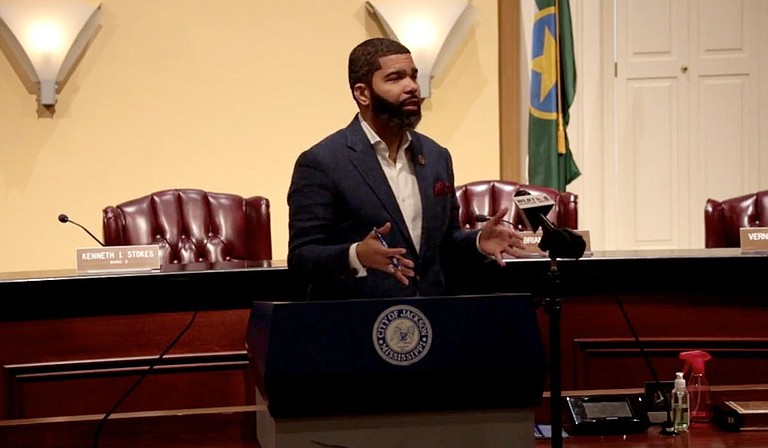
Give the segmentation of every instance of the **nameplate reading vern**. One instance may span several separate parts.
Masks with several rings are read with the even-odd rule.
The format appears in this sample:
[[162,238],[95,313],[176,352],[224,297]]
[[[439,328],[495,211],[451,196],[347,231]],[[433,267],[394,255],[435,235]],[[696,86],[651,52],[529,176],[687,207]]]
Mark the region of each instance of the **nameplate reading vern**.
[[752,251],[756,251],[760,252],[764,251],[768,251],[768,227],[754,227],[752,228],[740,228],[740,245],[742,250],[747,252]]
[[109,246],[97,248],[85,248],[77,249],[77,273],[127,272],[132,271],[147,271],[160,268],[160,253],[158,245],[132,245],[130,246]]

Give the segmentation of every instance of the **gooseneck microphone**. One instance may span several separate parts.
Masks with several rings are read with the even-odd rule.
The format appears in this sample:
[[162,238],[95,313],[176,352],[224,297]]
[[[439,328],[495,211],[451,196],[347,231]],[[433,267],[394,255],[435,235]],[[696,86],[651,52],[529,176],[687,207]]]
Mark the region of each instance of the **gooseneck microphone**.
[[[474,217],[476,222],[486,222],[492,219],[488,215],[482,214],[476,214]],[[518,228],[515,224],[510,221],[504,219],[500,219],[500,221],[505,223],[513,227]]]
[[79,227],[86,232],[89,236],[103,247],[106,245],[90,232],[90,231],[80,224],[74,221],[70,220],[66,214],[59,214],[58,217],[59,222],[64,223],[70,223],[75,225]]

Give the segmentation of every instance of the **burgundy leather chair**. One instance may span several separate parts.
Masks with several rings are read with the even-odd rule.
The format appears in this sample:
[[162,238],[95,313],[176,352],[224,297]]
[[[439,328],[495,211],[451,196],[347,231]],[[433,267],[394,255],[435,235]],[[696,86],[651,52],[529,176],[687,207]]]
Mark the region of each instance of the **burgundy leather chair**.
[[519,190],[525,190],[532,194],[545,194],[555,202],[555,206],[547,213],[547,218],[557,226],[578,230],[578,196],[570,192],[560,192],[555,189],[542,186],[523,184],[513,181],[491,180],[483,180],[456,186],[456,193],[460,207],[460,222],[462,227],[472,229],[481,227],[482,223],[476,221],[475,216],[481,214],[491,217],[503,207],[509,207],[509,211],[504,218],[515,226],[519,230],[531,230],[524,221],[513,198]]
[[208,192],[197,189],[171,189],[156,192],[103,209],[103,228],[105,244],[109,246],[160,244],[161,264],[202,262],[270,260],[272,256],[270,205],[268,198],[260,196],[246,198],[233,194]]
[[768,227],[768,190],[758,191],[758,192],[739,196],[719,201],[711,198],[706,201],[704,212],[705,234],[705,248],[733,247],[740,247],[740,228],[747,227]]

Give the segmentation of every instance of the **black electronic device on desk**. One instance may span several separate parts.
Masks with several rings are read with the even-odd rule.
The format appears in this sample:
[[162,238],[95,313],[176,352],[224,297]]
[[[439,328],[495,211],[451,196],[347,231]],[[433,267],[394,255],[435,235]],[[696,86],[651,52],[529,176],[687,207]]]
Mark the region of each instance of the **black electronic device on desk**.
[[586,397],[567,397],[567,402],[573,427],[571,431],[575,434],[623,434],[641,432],[648,429],[651,425],[641,395],[601,395]]

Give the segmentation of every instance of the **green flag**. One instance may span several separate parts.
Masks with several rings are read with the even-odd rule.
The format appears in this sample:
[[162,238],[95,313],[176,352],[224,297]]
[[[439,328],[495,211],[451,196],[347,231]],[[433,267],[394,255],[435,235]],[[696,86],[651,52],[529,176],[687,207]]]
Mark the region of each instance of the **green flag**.
[[530,184],[548,186],[564,192],[567,185],[581,174],[573,159],[567,135],[567,128],[569,120],[569,109],[575,96],[576,76],[569,0],[535,0],[538,8],[533,25],[531,87],[529,117],[528,150],[528,178]]

